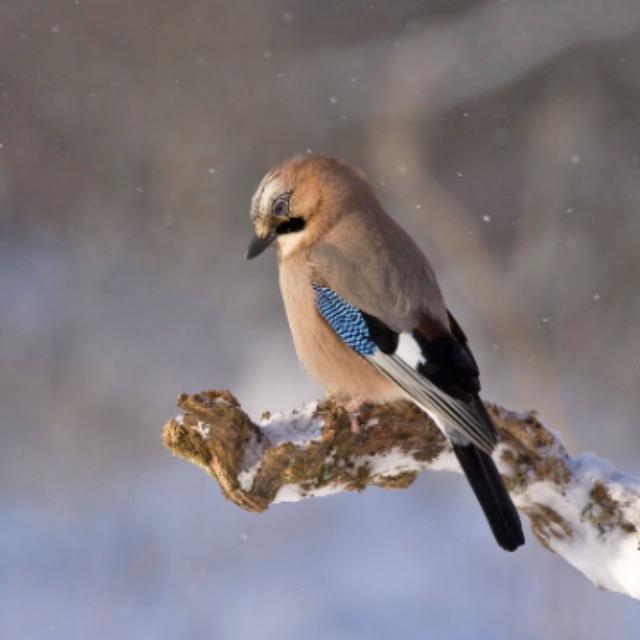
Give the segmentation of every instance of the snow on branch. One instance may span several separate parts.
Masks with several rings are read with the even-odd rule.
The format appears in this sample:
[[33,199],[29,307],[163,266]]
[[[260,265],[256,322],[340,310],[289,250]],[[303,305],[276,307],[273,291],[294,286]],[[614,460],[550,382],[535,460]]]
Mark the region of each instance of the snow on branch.
[[[174,454],[199,466],[218,482],[225,497],[248,511],[261,512],[274,503],[296,501],[310,497],[363,489],[370,485],[388,488],[408,488],[421,470],[461,471],[446,441],[429,418],[408,402],[363,406],[360,411],[360,433],[353,433],[346,409],[334,400],[325,400],[285,414],[265,414],[259,426],[252,422],[229,391],[208,391],[193,395],[180,395],[178,405],[185,413],[169,421],[164,427],[163,442]],[[571,458],[556,435],[545,428],[533,413],[516,413],[485,403],[499,430],[500,443],[494,456],[518,510],[528,516],[533,533],[540,543],[569,562],[599,587],[640,599],[640,482],[615,470],[609,463],[589,453]]]

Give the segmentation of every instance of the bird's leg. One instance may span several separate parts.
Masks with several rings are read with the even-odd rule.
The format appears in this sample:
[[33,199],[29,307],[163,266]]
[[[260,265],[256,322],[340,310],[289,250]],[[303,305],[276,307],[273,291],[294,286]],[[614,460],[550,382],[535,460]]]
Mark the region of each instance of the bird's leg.
[[346,410],[349,420],[350,427],[353,434],[359,434],[363,431],[360,426],[361,417],[360,413],[362,406],[366,400],[363,396],[352,396],[337,392],[331,389],[327,389],[326,394],[328,399],[330,399],[342,406],[342,408]]
[[355,396],[346,401],[344,406],[348,413],[351,430],[354,435],[357,435],[361,433],[360,420],[360,410],[364,401],[363,397]]

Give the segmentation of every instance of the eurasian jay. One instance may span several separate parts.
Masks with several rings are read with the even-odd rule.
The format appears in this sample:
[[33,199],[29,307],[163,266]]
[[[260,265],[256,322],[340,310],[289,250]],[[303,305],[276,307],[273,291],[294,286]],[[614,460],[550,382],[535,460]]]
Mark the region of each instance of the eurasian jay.
[[431,417],[449,441],[500,546],[511,552],[524,543],[520,519],[491,457],[497,441],[496,429],[479,396],[479,371],[462,329],[447,309],[431,265],[411,237],[384,211],[371,186],[360,173],[343,163],[329,157],[297,156],[273,168],[265,175],[253,197],[250,216],[255,231],[246,256],[253,259],[273,243],[277,251],[280,285],[286,313],[298,356],[307,370],[329,393],[357,402],[385,402],[408,398]]

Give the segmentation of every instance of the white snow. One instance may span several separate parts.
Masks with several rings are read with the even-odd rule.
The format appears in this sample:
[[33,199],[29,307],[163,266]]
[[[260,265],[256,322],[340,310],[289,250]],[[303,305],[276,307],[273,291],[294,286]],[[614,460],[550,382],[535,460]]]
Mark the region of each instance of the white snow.
[[[520,511],[534,511],[537,505],[554,510],[570,531],[570,535],[558,524],[548,523],[548,545],[600,588],[623,593],[640,600],[640,481],[620,473],[611,464],[591,453],[585,453],[575,458],[568,456],[558,436],[554,434],[555,440],[547,449],[538,451],[544,456],[561,458],[572,474],[569,484],[558,485],[550,481],[532,481],[523,491],[511,495]],[[254,434],[247,444],[238,480],[243,490],[250,491],[266,448],[286,443],[302,448],[322,436],[323,420],[315,415],[318,403],[312,402],[296,411],[288,413],[274,413],[262,420],[260,435]],[[392,477],[402,473],[425,470],[461,472],[452,449],[447,447],[435,461],[426,463],[397,447],[383,454],[351,458],[355,471],[364,464],[373,478]],[[330,483],[316,488],[304,489],[298,484],[282,485],[273,503],[294,502],[307,498],[327,496],[347,490],[347,483]],[[592,489],[599,483],[605,488],[618,513],[612,518],[607,513],[599,523],[598,510],[603,508],[591,496]],[[500,444],[493,457],[501,473],[511,473],[511,466],[501,461],[505,444]],[[205,438],[210,432],[210,427],[199,420],[195,427]],[[513,417],[521,421],[527,420],[529,413],[512,413]],[[379,418],[373,418],[364,425],[365,429],[378,424]],[[178,424],[184,424],[184,416],[174,418]],[[620,522],[627,523],[630,532],[622,528]]]
[[[268,447],[286,443],[290,443],[302,448],[312,441],[320,438],[324,421],[314,415],[317,408],[317,401],[304,405],[301,409],[286,413],[275,412],[261,422],[260,428],[263,438],[259,441],[254,434],[245,447],[243,460],[241,465],[242,469],[238,475],[238,481],[243,491],[251,491],[256,474],[260,469],[263,452]],[[304,496],[299,496],[298,500]]]
[[351,459],[354,464],[356,469],[363,465],[368,466],[371,477],[391,477],[405,472],[422,470],[425,466],[418,461],[411,455],[404,452],[399,447],[395,447],[386,453],[368,456],[354,457]]
[[444,471],[460,473],[462,472],[458,462],[451,448],[447,447],[435,460],[428,465],[429,470],[438,471]]
[[286,484],[281,487],[277,493],[273,503],[296,502],[306,498],[319,497],[323,497],[335,494],[340,493],[346,490],[346,485],[342,484],[328,484],[318,488],[307,491],[303,491],[299,484]]
[[[365,456],[355,456],[350,459],[354,466],[354,471],[365,464],[368,468],[371,477],[378,478],[393,477],[406,472],[418,472],[428,468],[434,470],[459,470],[456,459],[451,452],[446,452],[435,461],[431,463],[416,460],[412,454],[402,451],[398,446],[383,454]],[[273,503],[293,502],[312,497],[322,497],[346,491],[347,487],[346,483],[330,483],[320,487],[304,490],[297,484],[288,484],[281,487],[276,496]]]
[[211,431],[211,427],[205,423],[201,421],[198,421],[195,427],[196,430],[205,438],[209,436]]
[[[241,489],[246,492],[250,492],[254,484],[255,477],[261,466],[261,461],[259,460],[248,467],[239,472],[237,479]],[[243,466],[247,461],[247,457],[245,453],[245,457],[243,460]]]
[[[548,542],[552,549],[589,578],[593,583],[602,588],[627,594],[640,600],[640,481],[621,474],[607,462],[590,453],[586,453],[574,459],[567,455],[558,437],[553,444],[540,454],[563,458],[572,473],[570,484],[560,486],[548,481],[532,483],[523,493],[512,495],[518,509],[530,510],[537,505],[548,507],[557,513],[571,531],[570,537],[559,524],[549,523]],[[458,463],[451,449],[447,448],[438,458],[430,463],[421,462],[397,447],[385,454],[352,458],[355,468],[366,464],[372,477],[391,477],[405,472],[425,470],[461,472]],[[636,528],[634,532],[625,532],[617,522],[598,524],[595,509],[602,508],[591,498],[590,493],[596,483],[601,483],[622,512],[621,519]],[[288,484],[280,489],[274,502],[291,502],[306,498],[331,495],[346,490],[345,484],[331,484],[304,492],[298,485]],[[493,457],[502,473],[509,473],[512,469],[500,460],[505,445],[500,445]],[[528,417],[526,411],[513,415],[522,421]],[[289,421],[286,416],[278,416],[274,422]]]
[[304,446],[311,441],[320,438],[324,424],[322,419],[314,415],[317,408],[317,401],[305,405],[300,409],[290,412],[274,412],[266,419],[262,420],[260,427],[272,445],[276,445],[287,442],[300,446]]
[[[517,507],[530,507],[537,504],[552,508],[572,530],[572,536],[550,536],[549,543],[552,549],[589,578],[593,583],[602,588],[627,594],[640,600],[640,482],[618,472],[607,462],[590,453],[585,453],[575,459],[568,458],[567,462],[572,472],[572,480],[569,485],[559,486],[549,482],[540,482],[530,485],[523,494],[514,497]],[[597,518],[598,513],[588,513],[589,505],[594,509],[598,508],[589,495],[596,483],[603,483],[611,498],[619,504],[625,521],[636,527],[636,532],[626,533],[620,527],[594,524],[588,517]]]

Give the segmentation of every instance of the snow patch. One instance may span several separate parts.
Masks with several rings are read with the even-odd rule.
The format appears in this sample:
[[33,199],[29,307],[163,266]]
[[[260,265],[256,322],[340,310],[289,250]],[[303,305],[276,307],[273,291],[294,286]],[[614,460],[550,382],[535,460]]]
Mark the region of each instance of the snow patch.
[[[572,533],[567,537],[562,530],[550,533],[560,533],[559,537],[552,536],[548,541],[552,549],[589,578],[593,583],[602,588],[627,594],[640,600],[640,482],[617,471],[607,462],[590,453],[585,453],[575,459],[566,459],[572,473],[572,481],[567,485],[560,486],[547,481],[531,484],[522,495],[515,496],[516,506],[530,508],[534,505],[543,505],[555,511],[569,527]],[[595,502],[591,495],[592,490],[599,484],[603,486],[620,511],[620,519],[635,527],[635,531],[625,532],[616,522],[612,525],[604,518],[602,524],[598,524],[598,517],[602,512],[602,507]]]
[[456,457],[451,448],[447,446],[440,454],[437,458],[428,465],[428,469],[435,471],[444,471],[461,473],[462,472]]
[[202,436],[206,438],[210,435],[211,431],[211,427],[205,423],[199,420],[195,426],[196,431]]
[[247,469],[240,471],[237,478],[241,489],[246,492],[250,492],[252,490],[255,477],[258,472],[261,465],[260,460],[251,466]]
[[[256,476],[260,468],[263,454],[267,447],[279,445],[285,443],[291,443],[299,447],[304,447],[310,442],[320,438],[324,424],[323,420],[315,415],[317,408],[317,402],[311,402],[292,412],[276,412],[261,421],[260,430],[260,436],[253,434],[245,447],[241,470],[238,475],[238,481],[242,489],[247,492],[251,491]],[[299,496],[298,500],[305,496]]]
[[[427,463],[418,461],[410,454],[397,447],[388,452],[376,455],[354,457],[349,461],[353,463],[355,470],[366,465],[371,476],[380,478],[387,477],[393,477],[403,473],[420,471],[431,465]],[[329,483],[320,487],[308,489],[303,489],[299,484],[288,484],[281,487],[276,496],[274,503],[289,502],[294,502],[313,497],[322,497],[339,493],[345,491],[348,485],[344,483]]]
[[369,468],[370,475],[374,477],[392,477],[407,472],[423,470],[427,465],[419,462],[409,453],[404,452],[399,447],[395,447],[384,454],[378,454],[351,458],[356,468],[365,465]]
[[343,492],[346,490],[346,485],[342,483],[332,483],[313,489],[307,490],[303,490],[299,484],[285,484],[279,489],[273,503],[293,502],[300,501],[307,498],[318,497],[323,497]]
[[262,421],[260,429],[272,445],[277,445],[288,442],[301,447],[321,437],[324,424],[323,418],[315,416],[318,402],[313,402],[305,405],[301,408],[292,412],[279,412],[273,413],[267,418]]

